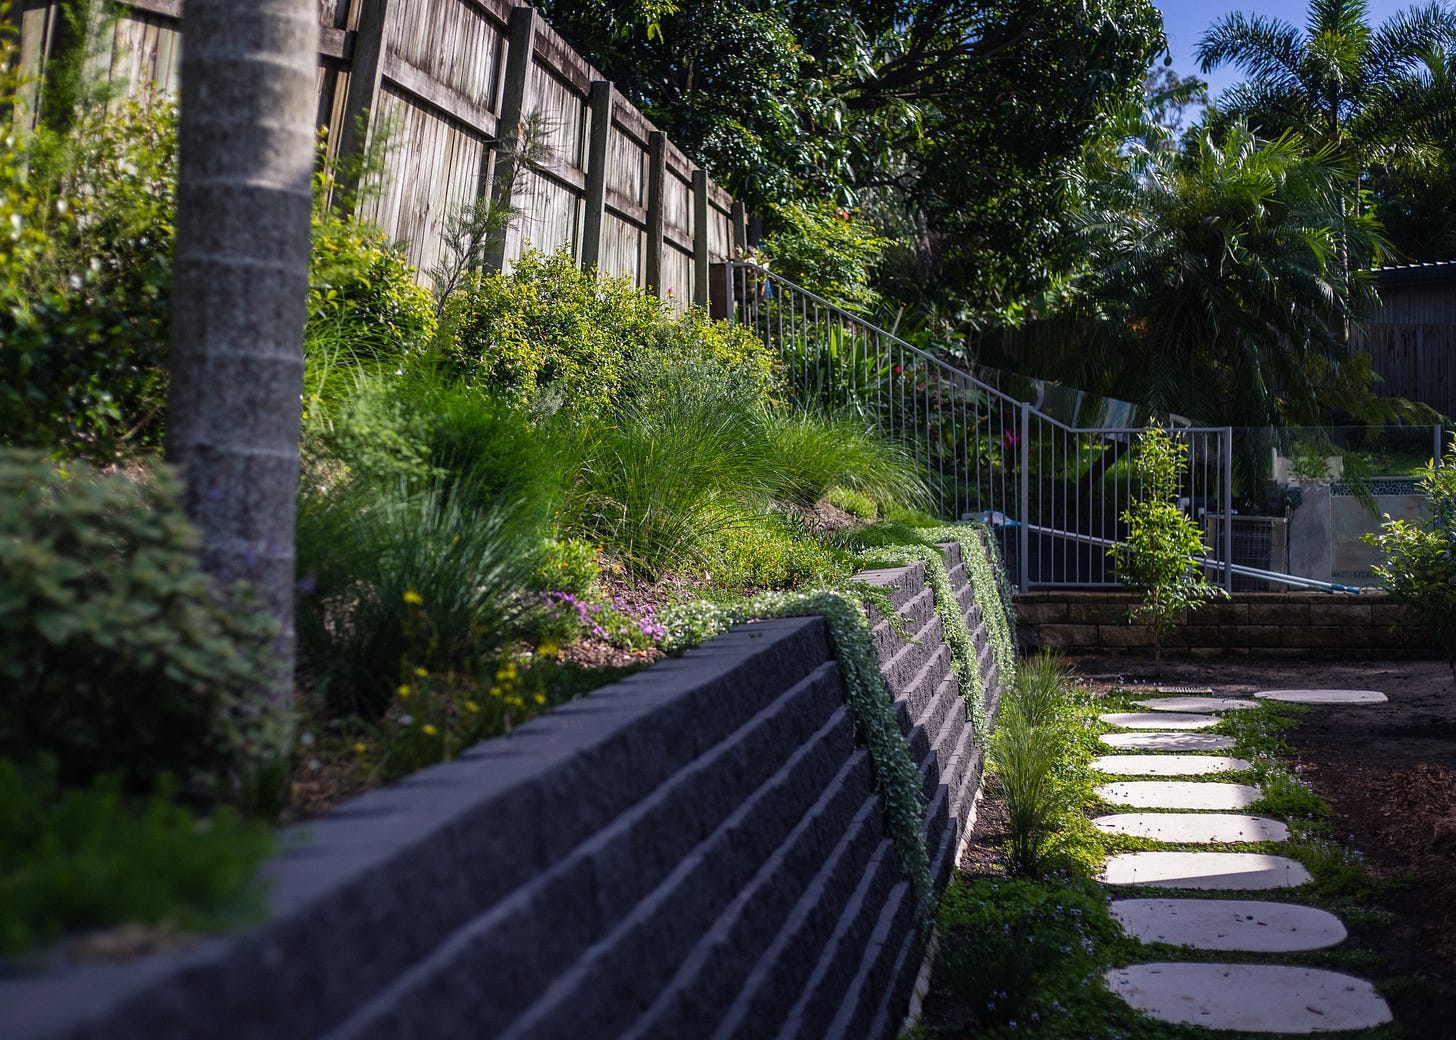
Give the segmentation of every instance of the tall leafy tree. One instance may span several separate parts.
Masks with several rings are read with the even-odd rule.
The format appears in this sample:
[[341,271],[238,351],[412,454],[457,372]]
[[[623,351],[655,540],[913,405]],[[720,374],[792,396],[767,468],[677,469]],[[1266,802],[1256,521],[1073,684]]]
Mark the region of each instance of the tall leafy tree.
[[588,3],[542,0],[541,9],[560,31],[593,58],[627,95],[724,184],[770,222],[784,207],[829,201],[864,208],[902,242],[891,290],[983,313],[1012,307],[1062,264],[1056,214],[1064,207],[1063,176],[1109,102],[1137,89],[1152,57],[1163,45],[1160,18],[1148,0],[853,0],[839,5],[775,0],[593,0]]
[[302,338],[308,286],[317,7],[311,0],[187,0],[181,84],[167,458],[183,470],[186,510],[202,532],[202,565],[221,583],[248,580],[261,594],[277,618],[280,634],[277,673],[262,680],[264,696],[279,704],[291,696],[294,531],[302,375]]

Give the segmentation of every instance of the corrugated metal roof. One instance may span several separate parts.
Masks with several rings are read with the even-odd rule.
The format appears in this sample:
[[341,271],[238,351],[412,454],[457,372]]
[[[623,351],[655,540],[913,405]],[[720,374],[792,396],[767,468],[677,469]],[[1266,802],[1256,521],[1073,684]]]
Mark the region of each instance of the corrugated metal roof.
[[1400,265],[1391,265],[1374,268],[1370,271],[1383,283],[1417,282],[1422,281],[1443,281],[1449,279],[1456,279],[1456,259],[1445,261],[1430,261]]

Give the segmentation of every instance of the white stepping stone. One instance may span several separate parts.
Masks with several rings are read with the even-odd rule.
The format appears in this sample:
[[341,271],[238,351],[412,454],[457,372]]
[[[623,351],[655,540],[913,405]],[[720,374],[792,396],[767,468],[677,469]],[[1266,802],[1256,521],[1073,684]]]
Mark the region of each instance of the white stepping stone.
[[1098,715],[1099,719],[1106,724],[1128,729],[1151,730],[1190,729],[1204,729],[1215,725],[1220,721],[1216,716],[1204,714],[1139,712],[1140,713],[1115,713]]
[[1278,842],[1288,840],[1288,827],[1280,821],[1250,815],[1209,813],[1160,813],[1144,812],[1115,814],[1096,818],[1093,823],[1100,831],[1175,843],[1221,843]]
[[1211,811],[1224,811],[1244,808],[1258,799],[1262,793],[1259,788],[1244,784],[1186,781],[1121,781],[1098,786],[1094,790],[1099,797],[1110,803],[1140,808],[1193,809]]
[[1231,750],[1235,744],[1233,738],[1224,735],[1195,733],[1150,732],[1146,733],[1114,733],[1101,735],[1099,739],[1104,745],[1121,750],[1170,751],[1175,752]]
[[1183,696],[1153,698],[1134,702],[1138,705],[1155,712],[1216,712],[1256,708],[1259,704],[1255,700],[1240,698],[1227,698]]
[[1340,943],[1348,936],[1345,927],[1335,915],[1312,907],[1269,901],[1209,899],[1133,899],[1112,901],[1108,909],[1127,934],[1145,943],[1159,942],[1198,949],[1230,951],[1280,953],[1320,949]]
[[1167,695],[1212,695],[1214,692],[1213,688],[1205,686],[1177,685],[1159,685],[1154,688],[1155,693]]
[[1370,1028],[1392,1021],[1391,1009],[1368,982],[1345,974],[1312,968],[1254,964],[1180,963],[1152,963],[1107,970],[1105,977],[1111,990],[1133,1007],[1161,1021],[1234,1031],[1300,1034]]
[[1302,864],[1286,857],[1257,853],[1221,852],[1135,852],[1116,855],[1108,859],[1098,880],[1111,885],[1144,885],[1168,888],[1229,891],[1234,890],[1254,891],[1299,886],[1312,879]]
[[1384,693],[1378,691],[1362,690],[1290,689],[1286,690],[1266,690],[1255,693],[1255,698],[1291,703],[1304,704],[1355,705],[1385,703],[1388,699]]
[[1116,755],[1099,757],[1090,764],[1093,770],[1113,776],[1195,776],[1252,769],[1251,763],[1245,760],[1225,756],[1162,754],[1146,755]]

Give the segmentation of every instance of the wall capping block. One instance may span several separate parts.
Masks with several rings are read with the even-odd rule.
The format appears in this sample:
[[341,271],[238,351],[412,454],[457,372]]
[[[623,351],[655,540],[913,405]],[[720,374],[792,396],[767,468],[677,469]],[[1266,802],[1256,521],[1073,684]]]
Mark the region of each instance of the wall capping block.
[[[347,803],[321,819],[292,830],[268,866],[270,921],[237,935],[204,939],[185,951],[120,963],[0,967],[0,1034],[11,1040],[204,1040],[501,1037],[894,1036],[925,952],[908,885],[887,834],[867,755],[858,745],[823,618],[757,621],[575,701],[445,763]],[[982,764],[921,564],[865,576],[889,588],[910,632],[904,640],[876,617],[875,639],[923,780],[928,809],[924,826],[937,892],[946,883],[980,783]],[[977,646],[986,644],[955,545],[943,547]],[[983,676],[991,715],[1000,690],[993,674]]]

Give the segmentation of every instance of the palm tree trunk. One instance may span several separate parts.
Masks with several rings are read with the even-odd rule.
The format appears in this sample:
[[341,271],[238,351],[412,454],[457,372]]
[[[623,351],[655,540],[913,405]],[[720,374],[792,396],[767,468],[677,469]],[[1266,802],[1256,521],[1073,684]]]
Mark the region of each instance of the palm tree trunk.
[[316,0],[186,0],[181,78],[178,191],[174,261],[167,459],[182,470],[188,514],[202,532],[202,567],[223,586],[245,579],[258,591],[278,623],[277,673],[260,679],[260,697],[276,706],[292,698],[294,535],[302,374],[302,334],[307,302],[316,51],[318,31]]

